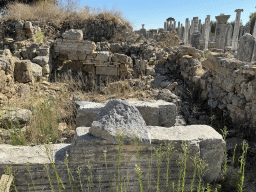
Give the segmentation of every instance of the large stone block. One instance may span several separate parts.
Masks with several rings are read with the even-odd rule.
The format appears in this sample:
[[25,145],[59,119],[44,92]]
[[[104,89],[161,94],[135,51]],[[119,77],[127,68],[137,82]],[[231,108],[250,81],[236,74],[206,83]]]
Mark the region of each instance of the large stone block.
[[33,77],[31,65],[31,61],[29,60],[23,60],[15,62],[14,72],[14,76],[15,80],[21,83],[28,83],[33,81]]
[[38,64],[43,67],[45,65],[49,63],[49,55],[47,56],[37,56],[31,60],[33,61],[31,62],[35,62],[34,63]]
[[117,76],[118,74],[118,68],[110,66],[97,66],[96,69],[96,75],[110,75]]
[[124,142],[129,143],[135,138],[140,142],[146,143],[150,143],[151,137],[150,133],[149,133],[145,122],[137,108],[131,105],[127,102],[119,99],[112,99],[114,100],[109,100],[107,104],[103,107],[98,115],[93,122],[89,131],[93,135],[97,137],[103,138],[110,142],[114,144],[118,144],[118,140],[117,136],[120,134],[124,134]]
[[64,39],[73,40],[83,40],[83,34],[82,30],[72,29],[69,30],[62,34],[62,36]]
[[253,36],[251,34],[247,33],[240,39],[240,41],[237,52],[237,58],[241,61],[251,62],[254,48],[255,40]]
[[[174,126],[177,113],[176,105],[173,103],[168,102],[161,100],[150,100],[148,101],[127,101],[129,104],[135,106],[140,112],[143,118],[148,126],[162,126],[167,127]],[[105,106],[105,104],[92,102],[82,101],[77,101],[78,106],[79,106],[77,111],[76,126],[78,127],[83,126],[90,127],[93,121],[98,114],[101,109]]]
[[108,61],[109,57],[109,52],[107,51],[102,51],[98,53],[95,59],[96,61],[100,61],[103,62]]
[[79,127],[81,126],[86,127],[90,127],[92,123],[95,118],[99,113],[100,111],[104,106],[104,104],[92,102],[79,101],[81,102],[78,102],[80,106],[77,111],[76,122],[76,126]]

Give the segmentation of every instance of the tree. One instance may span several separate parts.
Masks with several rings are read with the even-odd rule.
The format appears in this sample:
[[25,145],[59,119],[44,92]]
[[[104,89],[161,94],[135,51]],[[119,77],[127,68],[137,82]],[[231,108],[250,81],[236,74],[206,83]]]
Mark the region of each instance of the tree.
[[216,25],[216,21],[210,21],[211,31],[211,33],[215,33]]
[[251,13],[250,17],[249,15],[250,21],[249,20],[250,23],[250,33],[252,34],[253,33],[253,29],[255,24],[256,16],[256,12],[252,13]]

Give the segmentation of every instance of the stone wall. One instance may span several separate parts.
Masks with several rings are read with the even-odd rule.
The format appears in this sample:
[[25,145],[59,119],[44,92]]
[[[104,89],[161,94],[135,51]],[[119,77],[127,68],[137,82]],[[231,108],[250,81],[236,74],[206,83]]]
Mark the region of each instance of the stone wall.
[[[97,75],[123,77],[127,77],[131,76],[132,68],[132,60],[129,56],[122,54],[116,53],[112,54],[108,51],[96,51],[96,47],[95,42],[78,39],[72,39],[70,35],[69,37],[61,39],[61,38],[57,39],[54,45],[54,59],[59,60],[63,59],[68,60],[77,61],[81,63],[80,70],[81,70],[90,74]],[[82,36],[82,32],[80,31],[80,32]]]
[[182,46],[177,51],[177,62],[180,66],[181,74],[184,78],[190,82],[193,82],[194,86],[201,88],[201,96],[203,99],[208,101],[208,105],[214,109],[218,108],[222,110],[232,118],[232,121],[238,125],[243,125],[256,128],[256,105],[255,100],[256,90],[255,86],[256,64],[255,62],[243,62],[236,59],[231,55],[227,53],[217,52],[210,52],[205,59],[200,56],[200,52],[192,47],[186,47]]

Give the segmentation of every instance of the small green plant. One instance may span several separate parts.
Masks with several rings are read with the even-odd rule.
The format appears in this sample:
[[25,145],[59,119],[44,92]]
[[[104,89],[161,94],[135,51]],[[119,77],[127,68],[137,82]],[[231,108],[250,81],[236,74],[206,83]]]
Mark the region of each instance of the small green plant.
[[207,56],[210,52],[211,51],[206,51],[206,50],[202,52],[202,57],[204,58],[208,57]]
[[40,31],[37,31],[36,35],[35,33],[35,37],[36,43],[42,43],[44,39],[44,33]]
[[223,166],[223,169],[222,169],[224,176],[227,172],[227,154],[226,141],[225,141],[227,134],[228,133],[227,128],[225,125],[223,129],[221,129],[221,131],[223,135],[223,139],[225,142],[224,153],[225,158]]
[[238,192],[243,192],[244,188],[244,176],[245,168],[246,160],[246,156],[248,148],[248,145],[244,140],[243,143],[242,147],[243,151],[242,155],[239,160],[240,162],[240,178],[237,188]]

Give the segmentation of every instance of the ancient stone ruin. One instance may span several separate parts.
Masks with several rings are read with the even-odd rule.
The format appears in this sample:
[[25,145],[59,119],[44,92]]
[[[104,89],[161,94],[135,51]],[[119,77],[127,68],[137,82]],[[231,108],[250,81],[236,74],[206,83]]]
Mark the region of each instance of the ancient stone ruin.
[[[103,20],[89,21],[75,25],[64,21],[60,27],[38,21],[5,21],[0,24],[0,39],[3,50],[0,50],[0,131],[1,138],[0,151],[0,174],[4,176],[0,181],[10,188],[10,180],[14,180],[18,191],[28,191],[29,184],[31,191],[46,190],[44,191],[58,190],[59,184],[54,169],[56,169],[67,191],[73,190],[66,162],[79,186],[79,176],[84,187],[90,185],[96,191],[111,191],[110,187],[115,187],[125,183],[127,191],[140,191],[139,173],[142,173],[143,186],[147,186],[148,182],[152,183],[147,191],[156,191],[156,180],[162,190],[166,187],[166,167],[168,167],[170,183],[179,181],[181,164],[187,149],[186,180],[186,187],[188,191],[191,183],[199,184],[199,177],[193,178],[194,169],[193,158],[206,163],[208,171],[204,174],[203,183],[217,183],[221,180],[225,146],[228,151],[228,164],[232,162],[230,155],[236,144],[240,145],[245,139],[250,141],[249,153],[253,160],[256,146],[254,142],[256,122],[255,86],[256,66],[256,24],[251,35],[249,26],[243,26],[239,32],[242,9],[235,9],[236,19],[234,27],[227,23],[230,15],[221,14],[215,17],[217,21],[215,35],[211,35],[210,15],[206,16],[203,25],[200,17],[186,18],[184,25],[180,22],[176,22],[173,17],[168,17],[164,23],[164,28],[147,30],[144,23],[141,30],[135,31],[127,24]],[[31,136],[31,120],[36,114],[36,104],[29,102],[35,96],[41,107],[54,105],[53,101],[62,100],[67,93],[67,105],[57,112],[69,111],[71,113],[58,117],[57,125],[52,126],[62,135],[53,144],[24,146],[15,146],[7,142],[17,131],[21,135]],[[229,133],[225,142],[220,132],[228,124]],[[5,175],[6,166],[11,166],[15,173],[14,177]],[[162,151],[166,156],[172,148],[169,160],[162,160],[158,150]],[[44,41],[38,42],[36,34],[44,32]],[[9,104],[17,104],[28,102],[24,108]],[[39,101],[46,96],[51,99],[45,103]],[[79,166],[83,171],[78,174],[77,170]],[[217,122],[217,115],[223,118]],[[163,174],[158,177],[159,168]],[[50,185],[49,177],[54,180]],[[61,82],[65,77],[69,81]],[[242,132],[243,138],[237,138]],[[73,127],[68,131],[67,126]],[[31,185],[31,178],[35,182]],[[73,87],[68,85],[74,82]]]

